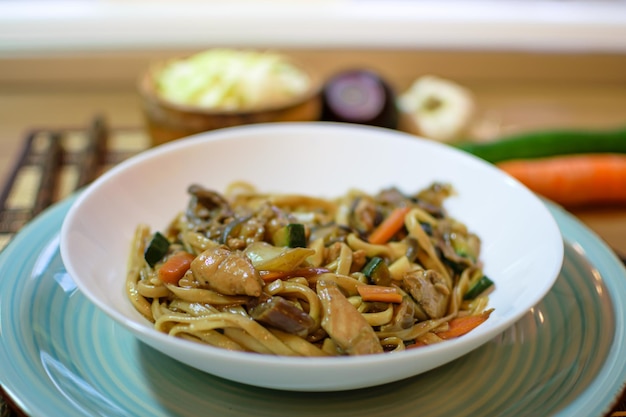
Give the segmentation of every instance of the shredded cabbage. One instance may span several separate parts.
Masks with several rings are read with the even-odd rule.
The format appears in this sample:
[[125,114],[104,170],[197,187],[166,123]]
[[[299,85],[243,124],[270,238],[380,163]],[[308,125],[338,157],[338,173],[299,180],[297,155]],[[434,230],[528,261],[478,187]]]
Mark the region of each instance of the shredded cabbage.
[[292,64],[284,56],[275,53],[227,49],[212,49],[191,56],[186,59],[173,61],[164,67],[157,77],[158,94],[169,101],[181,104],[197,106],[210,109],[233,110],[249,109],[276,105],[287,101],[303,93],[309,88],[310,80],[306,73]]

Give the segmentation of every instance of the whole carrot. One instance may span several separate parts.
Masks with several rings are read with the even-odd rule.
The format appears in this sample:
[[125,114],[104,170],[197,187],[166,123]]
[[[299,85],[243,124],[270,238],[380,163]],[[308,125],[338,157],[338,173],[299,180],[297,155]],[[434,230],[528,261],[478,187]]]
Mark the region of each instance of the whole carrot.
[[534,159],[525,159],[505,161],[495,164],[500,168],[514,177],[536,193],[564,206],[576,206],[606,204],[626,204],[626,154],[587,154],[565,155]]

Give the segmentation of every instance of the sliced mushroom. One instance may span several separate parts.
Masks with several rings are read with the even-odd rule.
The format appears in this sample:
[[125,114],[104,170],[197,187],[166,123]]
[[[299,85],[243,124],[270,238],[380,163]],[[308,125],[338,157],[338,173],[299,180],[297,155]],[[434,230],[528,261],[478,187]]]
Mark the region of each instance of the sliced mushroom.
[[364,235],[371,231],[380,220],[376,203],[372,197],[366,196],[360,196],[355,199],[352,205],[349,220],[349,226],[360,235]]
[[224,220],[227,219],[233,215],[232,210],[228,202],[217,192],[204,188],[199,185],[195,184],[188,187],[188,192],[191,196],[188,203],[185,213],[185,218],[189,225],[189,229],[201,233],[211,239],[219,239],[222,234]]
[[398,188],[394,187],[390,187],[382,190],[376,195],[376,200],[383,204],[394,206],[400,206],[405,205],[409,200],[409,198],[401,192]]
[[416,311],[417,307],[415,303],[410,300],[406,297],[404,297],[402,302],[394,307],[394,314],[392,320],[387,324],[381,327],[381,331],[399,331],[407,329],[414,325],[416,318]]
[[205,219],[215,210],[221,211],[228,215],[232,212],[229,204],[223,196],[217,192],[205,188],[197,184],[193,184],[189,186],[187,190],[191,197],[189,201],[187,212],[188,217],[198,219]]
[[274,327],[280,330],[303,337],[307,336],[309,332],[315,328],[315,322],[311,316],[284,298],[279,296],[272,296],[254,306],[250,310],[250,315],[256,320]]
[[480,253],[481,241],[479,237],[463,228],[458,229],[457,224],[454,220],[448,219],[438,223],[438,238],[436,242],[436,246],[442,257],[446,262],[456,273],[460,273],[465,269],[474,265]]
[[210,210],[217,208],[226,209],[230,209],[229,203],[227,201],[221,194],[212,190],[203,187],[197,184],[193,184],[188,187],[188,193],[192,195],[197,203]]
[[438,218],[441,218],[445,216],[445,212],[443,208],[443,202],[454,193],[454,190],[450,184],[434,182],[428,187],[423,189],[415,196],[417,199],[421,207],[425,209],[432,215]]

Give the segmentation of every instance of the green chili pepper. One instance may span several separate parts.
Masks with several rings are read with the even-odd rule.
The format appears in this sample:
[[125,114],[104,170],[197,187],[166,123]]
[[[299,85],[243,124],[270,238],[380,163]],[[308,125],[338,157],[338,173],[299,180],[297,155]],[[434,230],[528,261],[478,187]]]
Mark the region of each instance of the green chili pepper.
[[563,130],[541,131],[518,134],[505,137],[498,140],[478,143],[464,142],[457,144],[456,147],[492,163],[514,159],[529,159],[559,155],[589,153],[626,153],[626,129],[602,131],[582,130]]

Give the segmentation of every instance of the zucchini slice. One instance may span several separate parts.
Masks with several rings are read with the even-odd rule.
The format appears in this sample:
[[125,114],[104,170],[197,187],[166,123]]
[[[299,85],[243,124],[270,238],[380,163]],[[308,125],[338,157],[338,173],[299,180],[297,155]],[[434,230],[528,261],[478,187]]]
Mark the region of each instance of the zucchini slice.
[[160,261],[167,254],[170,244],[169,240],[163,235],[157,231],[154,235],[151,241],[147,247],[144,252],[144,257],[146,261],[150,267],[154,267],[158,261]]
[[475,298],[489,288],[494,284],[492,280],[484,275],[475,282],[473,286],[471,286],[465,294],[463,298],[465,300],[471,300]]
[[282,247],[284,246],[292,248],[301,247],[306,247],[306,237],[305,228],[303,224],[295,223],[291,223],[287,225],[282,227],[276,231],[273,235],[273,241],[274,245]]
[[367,277],[370,282],[377,285],[388,286],[391,282],[391,275],[388,266],[382,257],[375,257],[371,258],[362,270],[363,274]]

